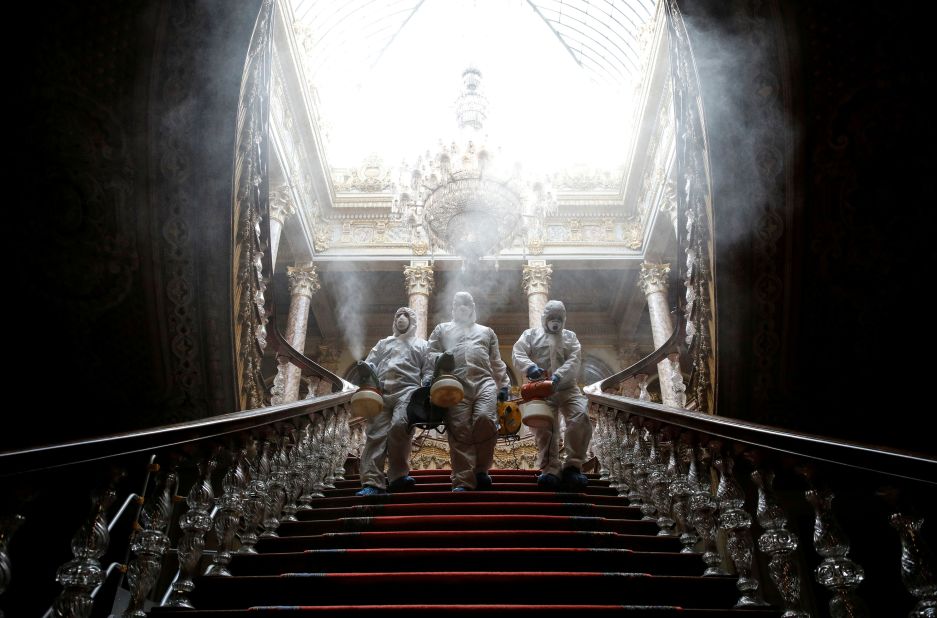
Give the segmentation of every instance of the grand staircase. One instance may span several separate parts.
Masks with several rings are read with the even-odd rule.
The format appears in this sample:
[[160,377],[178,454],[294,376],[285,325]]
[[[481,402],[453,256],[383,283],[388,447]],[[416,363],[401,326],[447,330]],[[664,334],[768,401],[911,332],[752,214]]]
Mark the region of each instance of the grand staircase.
[[191,598],[197,610],[155,609],[151,615],[219,616],[312,614],[330,616],[374,614],[387,615],[491,614],[671,616],[778,616],[778,611],[731,609],[738,597],[733,577],[701,577],[704,566],[699,554],[681,553],[677,538],[657,536],[656,522],[641,520],[641,512],[594,474],[585,493],[540,492],[533,470],[493,470],[493,490],[451,493],[448,470],[414,471],[419,484],[411,491],[369,498],[355,497],[359,484],[355,477],[341,482],[314,503],[315,508],[298,514],[300,521],[281,523],[279,537],[260,540],[257,555],[236,555],[231,564],[232,577],[199,577]]

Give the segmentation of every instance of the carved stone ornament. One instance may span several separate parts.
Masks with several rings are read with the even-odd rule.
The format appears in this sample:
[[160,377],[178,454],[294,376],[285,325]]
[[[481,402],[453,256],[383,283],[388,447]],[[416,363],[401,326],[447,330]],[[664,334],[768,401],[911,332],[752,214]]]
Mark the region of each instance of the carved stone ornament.
[[373,154],[364,160],[359,168],[354,170],[332,170],[333,183],[336,191],[341,192],[361,192],[374,193],[390,190],[393,185],[391,170],[385,166],[380,156]]
[[536,239],[531,240],[528,245],[530,253],[534,255],[542,255],[544,248],[544,244],[542,240],[538,238],[534,238]]
[[627,247],[634,250],[640,249],[642,244],[644,228],[639,218],[635,217],[630,217],[624,224],[623,239]]
[[639,278],[639,285],[644,293],[648,295],[659,292],[666,294],[668,289],[668,277],[670,270],[670,264],[664,263],[658,264],[643,262],[641,268],[641,272]]
[[430,295],[434,286],[434,275],[432,267],[425,265],[412,265],[404,268],[404,273],[408,295],[419,294]]
[[288,267],[287,274],[289,280],[291,295],[303,295],[311,298],[314,293],[318,291],[321,287],[315,264],[310,264],[305,266],[293,267]]
[[548,264],[544,263],[542,264],[532,264],[523,266],[523,272],[522,287],[527,295],[539,293],[544,294],[549,294],[549,289],[551,281],[552,267]]
[[269,205],[270,216],[271,220],[276,221],[283,225],[287,218],[295,214],[296,210],[290,193],[290,189],[287,185],[275,191],[270,194]]
[[331,243],[330,232],[330,225],[325,221],[321,221],[314,227],[313,240],[315,251],[321,253],[327,251],[329,248]]
[[411,248],[414,255],[425,255],[428,251],[428,245],[425,241],[421,240],[417,240],[412,243]]

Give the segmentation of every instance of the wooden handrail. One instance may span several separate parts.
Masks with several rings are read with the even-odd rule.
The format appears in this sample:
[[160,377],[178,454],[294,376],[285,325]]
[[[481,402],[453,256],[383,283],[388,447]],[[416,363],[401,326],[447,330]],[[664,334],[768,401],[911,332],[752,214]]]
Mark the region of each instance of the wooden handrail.
[[105,459],[199,441],[258,428],[273,423],[285,421],[344,403],[350,398],[354,388],[350,384],[341,392],[265,408],[224,414],[205,419],[104,436],[96,438],[49,445],[14,451],[0,452],[0,477]]
[[673,332],[668,340],[660,347],[628,367],[606,378],[600,382],[586,387],[586,392],[601,392],[614,387],[626,380],[640,374],[649,373],[656,365],[674,351],[679,350],[680,342],[684,339],[686,322],[682,310],[676,309],[671,314],[676,324]]
[[856,442],[839,440],[812,434],[796,432],[751,422],[684,410],[611,394],[591,392],[588,396],[590,402],[612,408],[619,411],[712,436],[801,457],[911,480],[937,486],[937,459],[923,454]]

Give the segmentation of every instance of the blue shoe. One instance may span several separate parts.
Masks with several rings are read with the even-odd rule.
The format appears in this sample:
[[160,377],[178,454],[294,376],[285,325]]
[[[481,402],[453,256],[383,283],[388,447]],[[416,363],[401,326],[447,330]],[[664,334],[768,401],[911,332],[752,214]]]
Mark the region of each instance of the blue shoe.
[[491,476],[486,472],[475,473],[476,481],[476,490],[486,490],[492,488],[493,482]]
[[388,492],[383,489],[379,488],[370,485],[366,485],[354,495],[359,496],[363,496],[365,497],[370,496],[387,495]]
[[416,480],[412,476],[406,475],[391,482],[388,487],[391,492],[395,492],[405,490],[411,488],[416,485]]
[[561,482],[559,477],[549,473],[542,473],[538,476],[537,483],[538,487],[542,489],[553,491],[558,489]]
[[585,490],[588,485],[588,478],[580,472],[579,468],[573,467],[568,467],[563,469],[562,473],[561,484],[566,490],[574,492],[580,492]]
[[465,487],[461,486],[457,487],[453,487],[452,492],[464,492],[469,491],[469,489]]

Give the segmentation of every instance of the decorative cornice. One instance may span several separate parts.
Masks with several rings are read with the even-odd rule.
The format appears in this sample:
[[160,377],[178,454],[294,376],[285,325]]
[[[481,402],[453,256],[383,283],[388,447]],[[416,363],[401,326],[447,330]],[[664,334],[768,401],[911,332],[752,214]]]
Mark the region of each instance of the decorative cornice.
[[549,289],[551,281],[552,270],[552,266],[543,261],[538,263],[533,263],[523,266],[523,272],[522,287],[527,295],[538,293],[549,294]]
[[291,266],[287,268],[287,274],[289,281],[291,295],[301,295],[311,298],[321,287],[315,263],[296,267]]
[[657,264],[644,262],[641,267],[638,283],[643,292],[647,295],[660,292],[666,294],[668,289],[668,277],[670,270],[670,264],[664,263]]
[[427,265],[409,265],[404,268],[404,273],[408,295],[421,294],[428,296],[432,293],[434,286],[434,275],[432,267]]

